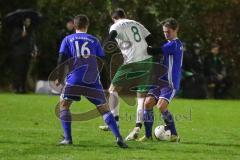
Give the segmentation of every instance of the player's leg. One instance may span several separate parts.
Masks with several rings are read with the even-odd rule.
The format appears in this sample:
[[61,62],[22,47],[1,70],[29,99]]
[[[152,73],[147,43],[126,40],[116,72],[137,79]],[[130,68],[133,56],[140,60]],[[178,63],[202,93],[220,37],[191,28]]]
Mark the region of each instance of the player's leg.
[[155,97],[151,95],[148,95],[144,103],[144,110],[143,117],[145,130],[145,134],[141,139],[140,137],[139,141],[144,141],[153,139],[152,138],[152,129],[154,121],[154,118],[153,107],[156,105],[157,101]]
[[[120,88],[116,87],[112,84],[111,83],[109,90],[109,100],[108,102],[110,110],[111,111],[118,126],[119,126],[119,101],[118,90],[119,92]],[[108,131],[109,129],[110,128],[106,125],[102,125],[104,126],[99,126],[99,128],[105,131]]]
[[136,120],[136,126],[134,127],[137,127],[141,129],[143,122],[143,116],[144,106],[144,102],[146,97],[146,93],[137,93],[137,105]]
[[145,131],[145,135],[138,140],[141,141],[152,140],[152,129],[154,121],[154,118],[153,107],[156,105],[157,101],[155,97],[151,95],[148,95],[146,98],[145,102],[144,103],[144,111],[143,116]]
[[109,107],[116,121],[117,125],[119,125],[119,108],[120,106],[119,101],[119,97],[118,92],[120,89],[121,88],[116,87],[112,84],[111,83],[109,90]]
[[59,143],[62,145],[72,144],[71,126],[71,117],[70,106],[72,102],[71,100],[66,100],[62,98],[61,99],[59,104],[60,110],[60,115],[61,123],[64,133],[64,140]]
[[60,117],[62,126],[64,133],[64,140],[60,142],[61,145],[65,145],[72,144],[71,126],[72,117],[71,116],[70,107],[72,103],[72,101],[80,101],[80,96],[73,92],[72,88],[76,86],[65,85],[63,89],[60,97],[60,101],[59,105],[60,109]]
[[[109,88],[109,105],[110,109],[113,114],[118,125],[119,125],[119,99],[118,92],[126,85],[124,84],[128,84],[128,80],[125,78],[130,71],[131,71],[131,67],[129,67],[133,64],[127,64],[119,67],[112,80],[111,84]],[[99,126],[100,129],[104,130],[108,130],[109,129],[105,126]]]
[[[121,136],[116,122],[114,117],[109,108],[107,104],[102,104],[104,105],[98,105],[97,108],[100,114],[102,115],[105,122],[111,130],[115,136],[115,137],[119,137]],[[93,101],[92,99],[91,101]]]
[[136,119],[136,123],[135,127],[129,134],[125,139],[126,140],[133,140],[137,139],[140,132],[141,126],[142,128],[143,120],[143,116],[144,106],[144,102],[146,97],[146,93],[142,93],[138,92],[137,95],[137,104]]
[[[117,142],[118,145],[123,148],[127,148],[128,147],[124,142],[120,133],[118,126],[114,117],[111,111],[110,110],[105,97],[104,92],[102,92],[98,90],[96,90],[98,93],[98,98],[93,98],[87,97],[87,99],[91,102],[96,105],[99,112],[102,116],[109,129],[110,129],[116,138]],[[96,88],[98,88],[97,86]]]
[[151,141],[152,137],[152,129],[154,121],[154,118],[153,107],[157,104],[158,98],[161,92],[161,89],[159,88],[154,88],[156,89],[152,89],[149,91],[144,103],[144,112],[143,117],[145,130],[145,134],[141,139],[140,137],[139,141],[145,141],[150,139]]
[[176,130],[174,119],[173,115],[171,113],[168,109],[168,105],[170,101],[171,101],[174,96],[176,92],[174,89],[170,88],[163,88],[157,104],[157,106],[159,109],[162,115],[162,117],[166,125],[166,129],[169,129],[171,132],[171,141],[178,141],[180,140]]

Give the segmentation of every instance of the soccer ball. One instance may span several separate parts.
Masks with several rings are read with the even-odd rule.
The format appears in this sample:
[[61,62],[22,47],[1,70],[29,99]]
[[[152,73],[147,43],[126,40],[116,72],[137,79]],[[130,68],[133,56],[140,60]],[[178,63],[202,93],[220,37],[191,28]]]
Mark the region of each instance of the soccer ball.
[[154,135],[157,140],[165,141],[166,140],[170,140],[171,134],[170,130],[165,130],[165,129],[164,125],[160,125],[156,127],[154,131]]

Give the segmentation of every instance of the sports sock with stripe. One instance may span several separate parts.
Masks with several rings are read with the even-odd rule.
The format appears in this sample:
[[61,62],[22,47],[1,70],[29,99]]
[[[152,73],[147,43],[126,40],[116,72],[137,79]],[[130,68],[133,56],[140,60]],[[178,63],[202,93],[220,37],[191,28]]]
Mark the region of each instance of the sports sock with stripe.
[[115,136],[117,138],[121,137],[119,130],[119,129],[114,118],[114,117],[111,112],[108,112],[104,114],[103,117],[104,120],[107,125],[108,125],[112,132]]
[[171,132],[172,135],[177,135],[177,131],[176,131],[174,119],[171,113],[167,110],[164,112],[162,112],[162,117],[164,121],[167,126],[167,128],[169,128]]
[[60,113],[60,117],[62,126],[64,133],[64,138],[67,140],[72,141],[71,128],[71,114],[69,110],[67,109],[63,110],[61,110]]
[[144,112],[143,117],[145,129],[145,136],[148,138],[152,136],[152,125],[153,127],[154,117],[153,110],[146,110],[145,108]]

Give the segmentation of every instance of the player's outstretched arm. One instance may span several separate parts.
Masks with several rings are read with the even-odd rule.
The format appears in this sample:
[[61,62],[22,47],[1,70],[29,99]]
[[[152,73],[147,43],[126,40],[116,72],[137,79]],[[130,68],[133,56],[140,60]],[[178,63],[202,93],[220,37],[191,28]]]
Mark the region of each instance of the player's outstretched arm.
[[148,45],[147,50],[147,51],[149,55],[155,55],[162,54],[162,49],[159,47],[152,47],[154,44],[154,40],[152,34],[149,34],[145,39]]
[[112,30],[109,34],[106,41],[115,41],[115,39],[117,36],[117,31],[116,30]]
[[149,46],[153,46],[154,44],[154,40],[152,34],[149,34],[145,39],[148,45]]
[[163,53],[162,50],[162,48],[160,47],[155,47],[153,48],[152,46],[148,46],[147,49],[148,54],[151,55],[158,55]]

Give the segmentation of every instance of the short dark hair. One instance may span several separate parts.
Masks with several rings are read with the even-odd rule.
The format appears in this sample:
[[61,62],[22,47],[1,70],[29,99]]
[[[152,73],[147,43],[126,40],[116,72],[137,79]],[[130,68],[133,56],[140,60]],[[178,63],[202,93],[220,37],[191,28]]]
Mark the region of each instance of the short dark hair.
[[114,19],[126,18],[126,16],[125,12],[122,8],[118,8],[111,13],[111,17]]
[[78,15],[74,17],[74,25],[76,29],[80,29],[87,28],[89,25],[89,20],[87,16],[83,14],[79,14],[81,15]]
[[174,30],[178,29],[179,25],[178,21],[175,19],[171,17],[166,19],[162,21],[161,20],[161,25],[167,27],[168,27]]

